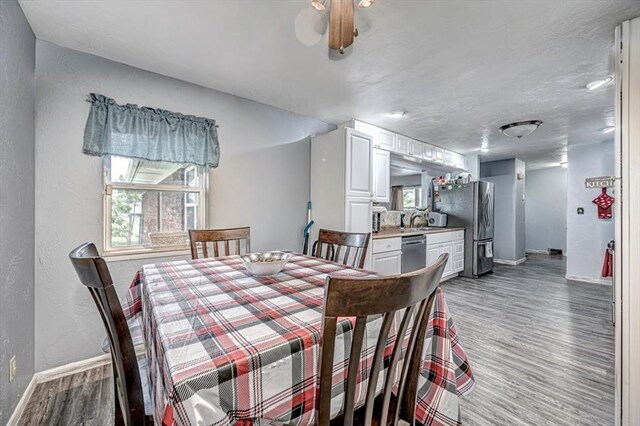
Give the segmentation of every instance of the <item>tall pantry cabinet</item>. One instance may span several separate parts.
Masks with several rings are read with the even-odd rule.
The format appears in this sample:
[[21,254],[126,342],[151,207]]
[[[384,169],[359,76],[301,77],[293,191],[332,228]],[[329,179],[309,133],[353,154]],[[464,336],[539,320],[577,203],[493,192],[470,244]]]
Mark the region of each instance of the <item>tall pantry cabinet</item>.
[[[373,153],[371,136],[353,129],[344,127],[312,139],[311,146],[311,185],[312,217],[315,223],[311,230],[310,241],[316,242],[319,229],[326,229],[350,232],[371,232],[373,189],[372,157]],[[370,265],[368,253],[365,267]]]

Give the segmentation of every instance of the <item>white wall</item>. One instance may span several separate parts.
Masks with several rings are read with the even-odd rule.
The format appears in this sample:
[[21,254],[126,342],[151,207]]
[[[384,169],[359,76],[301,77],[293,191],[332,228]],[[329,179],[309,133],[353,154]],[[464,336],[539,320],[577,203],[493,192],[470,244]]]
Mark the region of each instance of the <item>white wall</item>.
[[526,242],[525,246],[527,251],[546,251],[550,248],[561,249],[566,255],[567,217],[567,169],[563,167],[552,167],[527,172],[525,188],[526,230]]
[[[252,226],[252,250],[277,248],[300,250],[309,194],[309,143],[303,138],[332,130],[334,126],[309,118],[86,54],[38,40],[36,62],[36,271],[36,371],[99,354],[104,334],[97,311],[86,289],[80,285],[66,254],[77,245],[87,240],[102,244],[101,159],[81,154],[82,138],[89,107],[85,99],[88,93],[97,92],[113,98],[120,103],[132,103],[213,118],[218,122],[221,153],[220,167],[211,173],[210,227],[248,225]],[[135,272],[142,264],[160,261],[155,258],[135,261],[109,262],[119,294],[123,296]]]
[[[35,138],[34,120],[35,84],[35,37],[17,1],[0,1],[0,132],[0,424],[6,424],[20,398],[30,381],[34,371],[34,190],[35,168],[34,160]],[[13,381],[9,382],[9,360],[13,355],[17,361],[17,374]]]
[[[603,220],[597,218],[597,206],[591,202],[600,194],[600,189],[586,189],[584,183],[585,177],[610,176],[614,174],[614,161],[613,140],[588,144],[572,145],[568,146],[568,158],[567,181],[568,192],[567,203],[567,278],[599,282],[610,282],[610,279],[602,279],[600,275],[605,250],[608,242],[614,238],[614,219]],[[577,207],[584,207],[584,215],[577,215]],[[610,195],[617,197],[610,190]]]

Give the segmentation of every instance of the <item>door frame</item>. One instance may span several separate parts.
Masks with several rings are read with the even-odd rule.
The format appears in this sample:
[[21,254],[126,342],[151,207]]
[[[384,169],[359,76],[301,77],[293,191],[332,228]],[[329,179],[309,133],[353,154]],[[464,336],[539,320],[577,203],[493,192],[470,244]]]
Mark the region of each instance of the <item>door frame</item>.
[[616,122],[615,142],[616,192],[618,200],[615,204],[616,221],[615,226],[616,255],[614,281],[616,309],[615,346],[615,401],[616,425],[633,425],[640,424],[640,377],[640,371],[637,367],[640,363],[640,261],[640,217],[640,158],[640,18],[624,22],[616,28],[616,40],[615,44],[616,88],[615,110]]

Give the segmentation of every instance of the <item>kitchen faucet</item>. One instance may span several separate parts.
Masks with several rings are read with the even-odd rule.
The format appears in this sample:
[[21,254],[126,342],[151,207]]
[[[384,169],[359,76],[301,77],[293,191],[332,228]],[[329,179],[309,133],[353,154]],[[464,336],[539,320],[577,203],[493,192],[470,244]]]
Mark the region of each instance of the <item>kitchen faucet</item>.
[[411,213],[409,222],[410,226],[410,228],[414,228],[414,220],[419,217],[422,216],[422,212],[416,211],[412,213]]

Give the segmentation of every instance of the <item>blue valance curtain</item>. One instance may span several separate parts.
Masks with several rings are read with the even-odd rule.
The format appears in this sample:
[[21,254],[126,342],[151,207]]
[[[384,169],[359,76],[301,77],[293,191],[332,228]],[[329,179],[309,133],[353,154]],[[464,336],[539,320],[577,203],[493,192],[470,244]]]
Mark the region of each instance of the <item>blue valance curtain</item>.
[[88,100],[92,104],[85,129],[83,152],[94,156],[114,155],[153,161],[194,164],[199,166],[214,168],[218,166],[220,154],[215,120],[146,107],[139,107],[134,104],[119,105],[112,99],[99,94],[91,93]]

